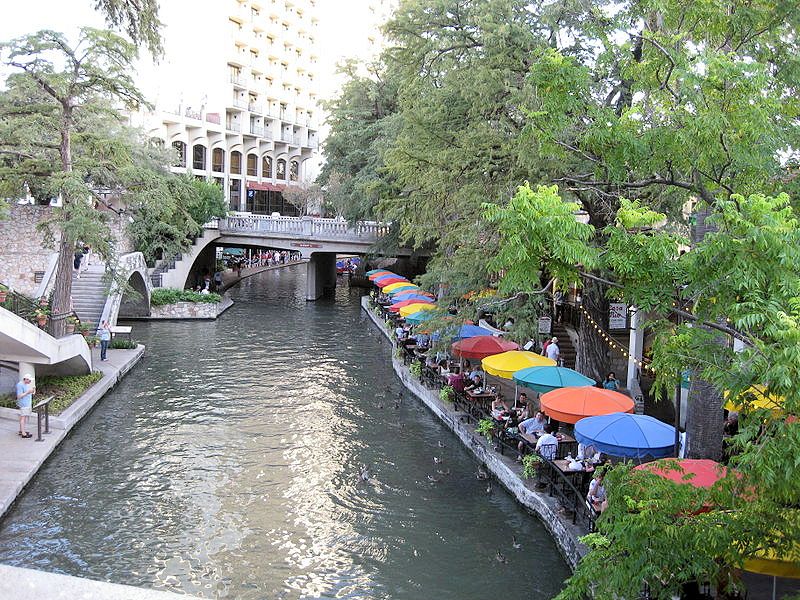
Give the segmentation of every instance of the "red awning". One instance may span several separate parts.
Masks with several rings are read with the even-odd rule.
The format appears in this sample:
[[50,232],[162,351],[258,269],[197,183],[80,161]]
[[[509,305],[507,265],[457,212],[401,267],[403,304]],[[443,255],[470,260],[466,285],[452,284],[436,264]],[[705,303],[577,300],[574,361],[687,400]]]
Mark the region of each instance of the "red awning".
[[286,185],[275,184],[269,183],[262,183],[247,181],[247,190],[272,191],[281,192],[286,189]]

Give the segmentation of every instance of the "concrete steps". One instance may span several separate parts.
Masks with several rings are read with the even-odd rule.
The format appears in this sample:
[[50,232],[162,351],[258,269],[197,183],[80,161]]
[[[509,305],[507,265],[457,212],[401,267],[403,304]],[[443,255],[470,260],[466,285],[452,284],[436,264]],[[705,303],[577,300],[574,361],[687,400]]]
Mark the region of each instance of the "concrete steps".
[[576,350],[573,345],[570,337],[562,323],[552,323],[552,335],[558,338],[558,345],[560,352],[560,357],[563,363],[563,366],[573,369],[575,368],[576,360]]
[[79,278],[73,273],[72,292],[72,306],[82,323],[88,324],[95,328],[99,325],[99,321],[106,303],[108,290],[103,278],[105,268],[101,265],[94,265],[81,273]]

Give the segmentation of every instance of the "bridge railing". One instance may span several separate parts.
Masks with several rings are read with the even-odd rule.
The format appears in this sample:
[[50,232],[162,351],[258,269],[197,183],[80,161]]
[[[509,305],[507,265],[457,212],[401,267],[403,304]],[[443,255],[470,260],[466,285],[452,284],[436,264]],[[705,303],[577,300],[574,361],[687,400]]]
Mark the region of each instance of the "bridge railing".
[[284,234],[307,238],[359,240],[360,241],[374,241],[386,234],[389,226],[376,222],[357,222],[354,226],[345,221],[325,218],[272,216],[264,215],[238,215],[219,220],[219,231],[235,233]]

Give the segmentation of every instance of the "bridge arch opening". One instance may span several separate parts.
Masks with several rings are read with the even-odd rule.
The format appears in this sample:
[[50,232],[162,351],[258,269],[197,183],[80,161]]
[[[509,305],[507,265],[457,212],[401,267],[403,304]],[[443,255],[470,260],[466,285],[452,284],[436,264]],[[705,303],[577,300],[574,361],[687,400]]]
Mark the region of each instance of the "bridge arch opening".
[[134,271],[129,278],[127,283],[128,287],[122,297],[119,310],[119,318],[142,317],[146,317],[150,315],[150,297],[148,289],[144,279],[140,271]]

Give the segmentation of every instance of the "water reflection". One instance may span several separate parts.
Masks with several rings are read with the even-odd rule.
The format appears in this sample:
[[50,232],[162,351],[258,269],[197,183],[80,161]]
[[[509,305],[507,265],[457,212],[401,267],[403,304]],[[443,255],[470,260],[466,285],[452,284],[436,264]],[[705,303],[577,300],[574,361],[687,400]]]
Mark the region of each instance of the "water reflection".
[[[149,346],[145,360],[65,442],[0,526],[0,562],[189,593],[208,598],[484,598],[501,593],[507,598],[552,598],[568,572],[543,527],[499,490],[488,497],[474,475],[476,464],[453,436],[399,384],[388,365],[386,344],[362,319],[355,294],[340,288],[335,302],[305,303],[302,267],[250,278],[235,293],[236,305],[218,323],[136,323],[135,334]],[[509,557],[507,566],[494,561],[498,547]],[[514,532],[524,547],[517,552],[510,547]],[[359,475],[366,464],[371,472],[368,482]],[[433,455],[445,458],[443,464],[434,464]]]

